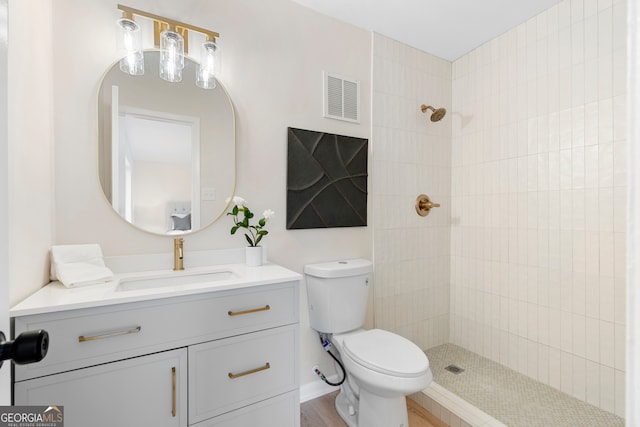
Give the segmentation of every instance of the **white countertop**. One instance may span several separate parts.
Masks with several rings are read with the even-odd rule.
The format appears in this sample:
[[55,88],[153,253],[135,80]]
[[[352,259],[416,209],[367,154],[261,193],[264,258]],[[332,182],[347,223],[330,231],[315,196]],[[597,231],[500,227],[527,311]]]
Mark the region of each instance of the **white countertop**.
[[[136,272],[116,273],[113,281],[102,284],[75,288],[67,288],[59,282],[53,282],[45,286],[23,301],[11,308],[9,316],[13,317],[58,312],[68,310],[88,308],[143,301],[251,287],[284,282],[301,281],[302,275],[275,264],[267,264],[257,267],[249,267],[242,263],[210,266],[188,267],[183,271],[177,272],[170,270],[151,270]],[[123,291],[118,289],[121,280],[140,278],[151,276],[166,277],[186,275],[194,275],[211,271],[224,271],[235,272],[234,278],[199,283],[176,285],[165,285],[158,287]]]

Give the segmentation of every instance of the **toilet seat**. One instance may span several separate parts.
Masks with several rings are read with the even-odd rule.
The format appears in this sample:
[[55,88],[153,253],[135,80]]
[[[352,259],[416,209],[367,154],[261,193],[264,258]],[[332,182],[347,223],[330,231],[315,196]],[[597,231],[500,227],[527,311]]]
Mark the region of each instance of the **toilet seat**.
[[405,338],[390,332],[378,329],[372,329],[345,337],[342,345],[344,354],[360,365],[377,372],[388,375],[409,378],[417,377],[425,374],[429,368],[429,362],[424,352],[412,342]]

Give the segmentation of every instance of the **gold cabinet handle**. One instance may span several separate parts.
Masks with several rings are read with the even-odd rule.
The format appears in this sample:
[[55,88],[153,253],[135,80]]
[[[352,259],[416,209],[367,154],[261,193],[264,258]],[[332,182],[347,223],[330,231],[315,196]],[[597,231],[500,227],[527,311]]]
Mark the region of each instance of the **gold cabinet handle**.
[[136,328],[126,330],[122,330],[108,333],[95,335],[91,336],[86,336],[82,335],[78,337],[78,342],[85,342],[113,337],[130,334],[137,333],[141,331],[141,326],[137,326]]
[[234,316],[248,314],[257,312],[266,311],[270,310],[270,305],[266,305],[266,306],[254,309],[247,310],[243,311],[237,311],[235,312],[230,310],[228,313],[229,316]]
[[252,374],[269,369],[270,368],[270,364],[268,361],[264,366],[236,374],[229,372],[228,375],[230,379],[235,379],[244,376]]
[[172,366],[172,407],[171,414],[172,412],[172,417],[176,417],[176,393],[177,395],[176,388],[176,368]]
[[436,207],[440,207],[440,204],[432,202],[426,194],[420,194],[417,198],[415,207],[416,211],[420,216],[424,216],[428,215],[431,209]]

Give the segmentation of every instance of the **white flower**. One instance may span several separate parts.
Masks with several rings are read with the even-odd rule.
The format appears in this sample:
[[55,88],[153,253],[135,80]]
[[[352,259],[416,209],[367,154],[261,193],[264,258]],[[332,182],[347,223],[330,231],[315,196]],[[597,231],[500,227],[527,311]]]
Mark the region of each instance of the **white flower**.
[[[246,206],[247,201],[242,198],[243,197],[235,196],[234,196],[232,200],[233,201],[233,205],[240,207],[238,208]],[[227,198],[225,202],[226,203],[228,204],[230,200],[230,198]]]
[[271,217],[275,215],[275,212],[270,209],[268,209],[263,212],[263,216],[265,219],[266,220],[270,219]]

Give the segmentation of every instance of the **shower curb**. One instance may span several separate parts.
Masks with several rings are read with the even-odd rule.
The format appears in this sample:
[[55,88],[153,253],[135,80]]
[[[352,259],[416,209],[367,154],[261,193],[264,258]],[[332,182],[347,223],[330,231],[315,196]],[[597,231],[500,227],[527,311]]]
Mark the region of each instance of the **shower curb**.
[[[448,390],[433,381],[426,389],[422,390],[422,402],[418,402],[430,412],[451,427],[509,427]],[[416,397],[416,394],[411,397]]]

